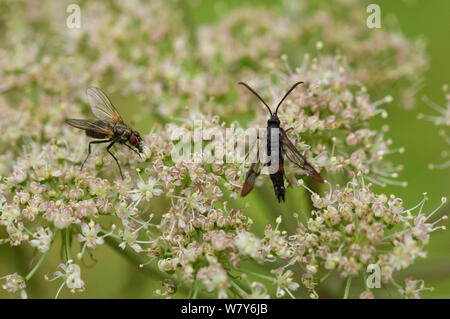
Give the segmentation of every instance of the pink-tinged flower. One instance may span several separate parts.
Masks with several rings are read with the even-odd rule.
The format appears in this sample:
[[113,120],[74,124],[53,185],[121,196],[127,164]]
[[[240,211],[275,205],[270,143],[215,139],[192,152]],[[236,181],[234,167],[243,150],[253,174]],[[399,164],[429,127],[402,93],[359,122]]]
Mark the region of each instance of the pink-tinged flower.
[[61,271],[57,270],[54,274],[54,278],[50,279],[46,276],[46,280],[53,281],[60,278],[64,280],[57,292],[55,299],[56,299],[64,286],[65,284],[69,288],[72,293],[75,293],[76,291],[80,292],[84,290],[84,282],[81,278],[81,271],[79,265],[73,263],[71,259],[65,264],[61,264],[57,266],[63,270]]
[[62,229],[66,228],[71,225],[71,224],[74,220],[72,208],[67,205],[62,204],[60,208],[58,213],[54,215],[53,220],[54,224],[57,228]]
[[137,214],[137,208],[132,205],[127,205],[127,202],[123,201],[121,201],[116,204],[114,209],[116,216],[123,220],[127,220],[128,218]]
[[39,194],[43,193],[46,189],[46,185],[41,184],[37,182],[34,181],[30,183],[30,187],[31,191],[35,194]]
[[85,245],[90,248],[96,248],[97,245],[101,245],[104,244],[104,237],[102,236],[98,236],[98,234],[102,229],[100,225],[101,224],[94,224],[96,223],[92,220],[89,224],[85,223],[81,223],[81,229],[82,233],[77,235],[79,241],[81,242],[85,242]]
[[71,200],[80,200],[84,195],[84,191],[82,189],[77,187],[78,188],[75,188],[70,190],[68,195]]
[[13,293],[19,291],[21,291],[21,296],[23,299],[27,298],[26,291],[25,293],[26,284],[23,278],[18,273],[14,273],[0,278],[5,280],[5,284],[2,284],[2,288],[8,292]]
[[262,247],[261,240],[251,233],[241,230],[243,231],[239,231],[235,238],[234,237],[235,244],[239,250],[239,252],[245,255],[248,255],[257,260],[261,261],[263,260]]
[[72,209],[67,205],[64,204],[60,201],[55,202],[53,201],[48,201],[40,203],[40,210],[44,212],[44,217],[48,220],[53,222],[55,226],[59,229],[63,229],[67,227],[74,221]]
[[175,271],[178,264],[178,258],[168,258],[166,259],[162,259],[158,260],[158,267],[161,271],[168,272]]
[[99,198],[104,198],[108,194],[110,185],[108,181],[108,180],[97,178],[89,181],[89,194],[93,196],[95,196]]
[[37,229],[37,232],[33,235],[34,239],[31,239],[29,242],[32,247],[37,247],[38,250],[42,253],[47,252],[50,247],[51,242],[53,233],[49,227],[45,228],[39,226]]
[[219,264],[215,263],[207,267],[203,267],[198,270],[197,275],[197,279],[205,285],[206,291],[211,292],[217,290],[219,294],[219,298],[225,298],[227,297],[226,293],[226,289],[230,286],[229,279],[226,270]]
[[16,204],[6,204],[2,207],[2,211],[0,217],[0,225],[4,225],[6,226],[18,221],[20,217],[20,209],[18,205]]
[[293,252],[287,240],[284,231],[283,233],[278,229],[280,225],[282,220],[280,215],[276,220],[276,225],[275,229],[272,229],[271,225],[267,224],[264,231],[265,236],[264,239],[266,243],[266,250],[274,255],[284,259],[288,258],[292,256]]
[[99,198],[96,203],[97,209],[98,209],[100,213],[108,213],[112,210],[113,204],[108,199],[101,197],[103,198]]
[[119,230],[119,234],[122,238],[122,242],[118,245],[121,249],[125,249],[128,244],[132,249],[138,253],[143,251],[143,248],[136,242],[139,234],[137,231],[133,231],[133,230],[126,226],[124,230]]
[[23,182],[27,179],[27,175],[26,170],[18,167],[16,167],[11,175],[10,174],[9,181],[16,184],[19,184]]
[[11,223],[7,225],[6,230],[8,234],[10,241],[10,245],[12,246],[16,246],[20,245],[23,241],[27,241],[29,237],[24,231],[24,226],[22,222],[17,222],[19,223]]
[[153,177],[149,177],[146,183],[141,177],[140,179],[137,183],[137,189],[131,191],[128,193],[134,194],[136,197],[135,201],[140,202],[141,200],[148,201],[154,196],[159,196],[163,193],[162,189],[157,187],[158,185],[158,180]]
[[399,291],[400,295],[401,295],[407,299],[420,299],[421,297],[421,292],[426,291],[433,291],[434,287],[426,288],[423,280],[413,280],[413,279],[409,277],[405,279],[405,288],[399,288]]
[[81,219],[81,218],[89,216],[94,216],[98,212],[97,208],[93,199],[89,199],[78,202],[74,205],[75,211],[76,216]]
[[19,203],[23,205],[30,199],[30,194],[25,190],[20,190],[18,191],[17,191],[14,197],[14,201]]
[[280,269],[275,270],[275,278],[273,281],[273,285],[274,283],[277,287],[276,296],[280,298],[284,296],[286,292],[288,293],[291,298],[295,299],[291,291],[296,291],[299,287],[300,285],[296,282],[293,281],[293,277],[294,273],[290,270],[285,270],[282,268],[278,268]]
[[42,195],[40,194],[34,194],[28,202],[26,206],[22,211],[22,213],[25,217],[31,221],[33,221],[36,217],[40,211],[40,206],[43,202],[44,200]]

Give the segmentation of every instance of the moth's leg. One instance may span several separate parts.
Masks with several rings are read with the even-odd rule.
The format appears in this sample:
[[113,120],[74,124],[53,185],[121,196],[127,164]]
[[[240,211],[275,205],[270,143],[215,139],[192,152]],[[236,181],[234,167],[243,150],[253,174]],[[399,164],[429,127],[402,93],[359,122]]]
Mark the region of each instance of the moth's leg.
[[253,149],[253,148],[255,145],[259,140],[260,139],[258,135],[256,138],[256,139],[249,148],[249,150],[245,156],[244,161],[245,162]]
[[[253,149],[254,148],[256,143],[265,143],[261,141],[265,141],[267,137],[267,132],[266,130],[261,138],[259,135],[257,135],[255,140],[249,148],[249,150],[244,159],[243,163],[245,163],[245,162]],[[257,145],[257,158],[259,158],[259,152],[261,145]]]

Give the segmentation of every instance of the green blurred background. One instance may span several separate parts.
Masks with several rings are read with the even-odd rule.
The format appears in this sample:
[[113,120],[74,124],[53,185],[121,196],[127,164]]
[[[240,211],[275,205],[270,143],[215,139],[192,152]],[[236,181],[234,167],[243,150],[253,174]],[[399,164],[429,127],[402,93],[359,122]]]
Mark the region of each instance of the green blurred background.
[[[441,152],[448,147],[439,135],[439,129],[433,123],[417,119],[419,113],[434,114],[433,110],[421,101],[421,96],[427,96],[436,103],[443,105],[445,100],[441,85],[450,82],[450,42],[447,35],[450,30],[450,1],[444,0],[414,1],[385,1],[371,1],[381,6],[382,27],[386,19],[396,19],[400,30],[409,38],[423,37],[427,44],[427,52],[430,62],[422,88],[419,92],[416,107],[410,111],[395,106],[395,102],[387,106],[389,116],[385,119],[377,118],[371,123],[374,128],[387,124],[391,128],[385,135],[393,140],[392,148],[405,147],[405,153],[389,155],[387,159],[396,165],[403,164],[404,168],[399,178],[408,182],[407,188],[392,186],[377,190],[403,198],[406,208],[412,207],[422,199],[422,193],[427,192],[429,200],[425,207],[432,210],[439,205],[442,196],[450,196],[450,170],[428,170],[428,163],[442,163]],[[160,284],[106,245],[95,251],[96,262],[87,258],[87,264],[82,269],[82,277],[86,285],[85,292],[75,295],[63,288],[60,298],[154,298],[153,292]],[[437,231],[432,234],[431,242],[427,247],[429,258],[417,260],[415,265],[400,273],[399,278],[410,276],[425,280],[426,285],[435,287],[434,293],[425,292],[422,297],[439,298],[450,298],[450,231]],[[257,6],[273,8],[279,5],[277,1],[263,0],[234,0],[222,1],[201,0],[189,2],[194,25],[213,23],[237,7]],[[248,198],[250,206],[245,212],[255,220],[254,231],[260,235],[267,220],[274,220],[273,211],[293,212],[296,208],[290,203],[279,207],[271,194],[270,185],[267,183],[253,195],[235,203],[243,208]],[[27,291],[30,298],[53,298],[59,286],[58,282],[47,283],[43,278],[44,274],[51,275],[59,262],[59,249],[52,249],[43,265],[28,284]],[[14,272],[27,273],[33,251],[28,247],[20,247],[12,249],[2,244],[0,248],[0,276]],[[145,129],[151,126],[151,122],[137,122],[137,129]],[[343,283],[337,277],[333,282],[338,290],[343,291]],[[303,196],[302,190],[289,190],[288,196],[296,197],[293,193],[298,192],[297,196]],[[0,298],[9,298],[14,297],[0,289]],[[360,288],[350,292],[350,297],[359,297]],[[449,213],[450,209],[448,205],[440,211],[440,215]],[[392,292],[384,291],[381,295],[389,297]],[[183,292],[179,292],[175,297],[184,297]],[[288,221],[282,225],[289,230]]]

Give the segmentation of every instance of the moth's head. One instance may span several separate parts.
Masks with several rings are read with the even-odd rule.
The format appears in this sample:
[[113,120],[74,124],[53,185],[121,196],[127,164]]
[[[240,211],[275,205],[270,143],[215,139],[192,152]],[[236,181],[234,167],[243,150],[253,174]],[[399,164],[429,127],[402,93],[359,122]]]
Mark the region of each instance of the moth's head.
[[275,125],[279,126],[280,125],[280,121],[277,115],[275,114],[271,115],[271,116],[267,122],[268,125]]

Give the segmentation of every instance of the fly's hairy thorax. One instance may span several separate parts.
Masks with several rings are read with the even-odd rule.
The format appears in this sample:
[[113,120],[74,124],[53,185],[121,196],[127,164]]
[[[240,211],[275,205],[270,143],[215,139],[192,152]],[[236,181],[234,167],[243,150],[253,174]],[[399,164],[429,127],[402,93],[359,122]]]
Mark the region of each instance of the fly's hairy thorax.
[[113,129],[115,136],[119,136],[120,138],[120,142],[127,142],[132,132],[130,128],[126,125],[122,123],[116,123]]

